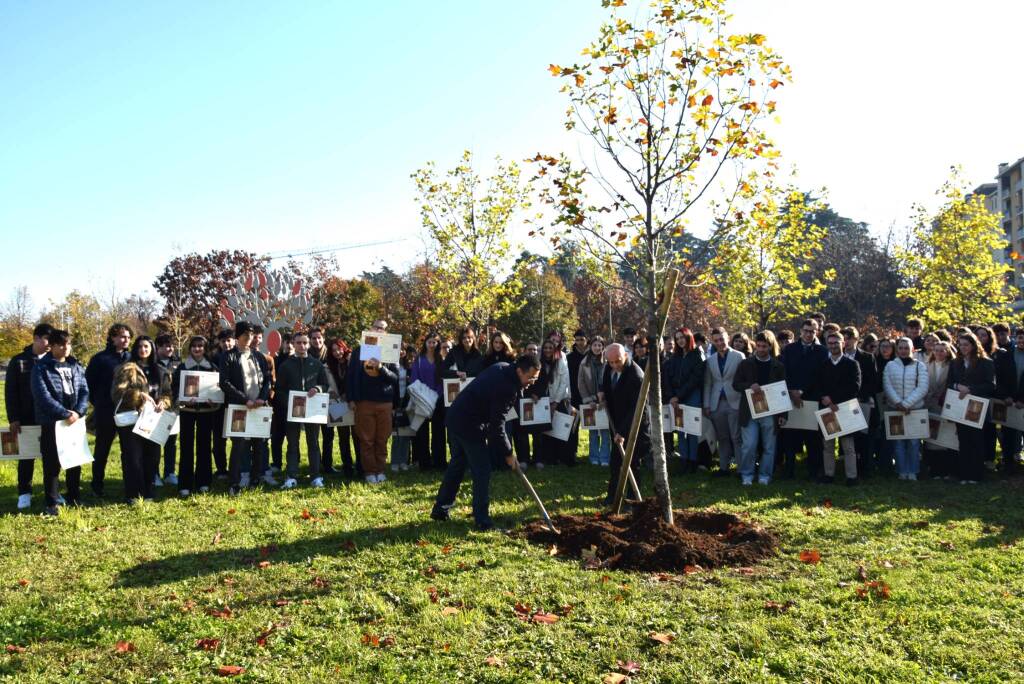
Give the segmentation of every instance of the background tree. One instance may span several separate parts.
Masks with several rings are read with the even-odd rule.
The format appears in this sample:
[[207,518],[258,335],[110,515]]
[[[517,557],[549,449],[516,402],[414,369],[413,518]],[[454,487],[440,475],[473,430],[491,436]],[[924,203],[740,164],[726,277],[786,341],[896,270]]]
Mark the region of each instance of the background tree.
[[433,161],[412,175],[419,195],[422,222],[430,237],[432,253],[430,259],[435,267],[433,319],[450,330],[465,322],[480,324],[508,313],[517,303],[518,282],[505,277],[512,266],[514,251],[510,235],[511,227],[529,207],[530,185],[521,181],[519,167],[514,163],[505,164],[497,158],[495,172],[483,182],[474,170],[472,154],[466,150],[459,164],[442,176],[438,176]]
[[524,346],[530,342],[540,343],[548,332],[554,330],[561,332],[566,339],[570,339],[579,326],[574,295],[566,287],[562,280],[542,256],[539,260],[521,261],[511,277],[517,280],[521,288],[514,310],[497,320],[499,329],[507,333],[517,345]]
[[34,304],[29,290],[27,286],[22,285],[15,288],[6,302],[0,305],[0,362],[6,362],[11,358],[22,351],[25,346],[31,343],[35,317]]
[[909,247],[896,249],[896,257],[906,278],[906,286],[898,290],[897,297],[913,302],[912,311],[931,327],[942,327],[1000,320],[1009,314],[1012,297],[1007,279],[1012,272],[1011,267],[997,261],[993,254],[1007,247],[999,216],[986,210],[983,197],[966,195],[966,186],[955,169],[938,193],[943,199],[943,204],[936,214],[931,214],[922,206],[917,206]]
[[[646,318],[650,335],[658,335],[657,307],[665,274],[673,266],[682,269],[682,286],[695,286],[703,270],[691,268],[701,255],[678,255],[667,248],[667,237],[683,235],[690,210],[704,208],[715,180],[724,180],[723,167],[775,157],[774,147],[760,127],[764,119],[776,110],[770,94],[788,79],[789,70],[760,34],[730,34],[727,29],[729,17],[721,0],[659,0],[646,9],[627,9],[628,19],[617,14],[624,0],[604,0],[613,13],[599,31],[598,39],[583,51],[584,62],[566,67],[551,64],[550,71],[562,80],[569,99],[566,128],[578,130],[592,145],[593,160],[578,165],[565,158],[537,155],[538,179],[548,176],[542,199],[556,209],[554,242],[570,234],[596,257],[616,267],[625,262],[634,273],[633,300]],[[665,518],[671,523],[672,516],[660,412],[654,409],[653,452],[656,493]],[[724,189],[722,211],[731,210],[731,199],[741,192],[756,169],[736,170],[735,181]],[[656,409],[661,405],[660,364],[654,354],[646,372],[651,377],[649,401]],[[593,199],[584,184],[591,180],[605,199]],[[712,250],[719,236],[712,234],[701,249]],[[627,259],[626,250],[635,249],[636,259]]]
[[332,275],[316,286],[311,293],[313,304],[313,320],[323,328],[325,335],[329,340],[341,338],[350,346],[358,345],[360,333],[368,328],[375,319],[380,317],[383,309],[383,299],[380,291],[369,282],[359,279],[343,279]]
[[113,312],[105,309],[94,295],[72,290],[65,295],[64,299],[58,302],[50,302],[50,308],[43,313],[42,319],[55,327],[67,330],[71,334],[72,353],[80,362],[85,363],[91,356],[105,347],[107,329],[116,320]]
[[[438,308],[434,293],[437,278],[435,268],[426,261],[410,267],[405,273],[397,273],[386,266],[375,272],[363,272],[360,277],[373,285],[381,292],[383,309],[381,315],[389,321],[389,330],[402,335],[405,344],[417,344],[429,329],[439,329],[440,320],[436,312]],[[441,332],[451,334],[451,328],[445,327]]]

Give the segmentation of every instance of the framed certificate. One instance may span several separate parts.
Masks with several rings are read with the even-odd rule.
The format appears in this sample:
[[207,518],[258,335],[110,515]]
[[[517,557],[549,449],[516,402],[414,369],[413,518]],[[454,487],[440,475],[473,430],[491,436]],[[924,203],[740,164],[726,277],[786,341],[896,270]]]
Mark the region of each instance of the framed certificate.
[[328,424],[330,399],[328,393],[318,392],[312,396],[308,395],[306,391],[289,391],[287,414],[287,422]]
[[703,423],[711,421],[705,421],[701,408],[683,405],[681,406],[683,413],[683,423],[681,431],[686,434],[700,437],[703,433]]
[[748,388],[745,393],[752,418],[757,419],[790,411],[793,407],[785,380],[760,386],[760,391],[756,393]]
[[819,426],[816,414],[820,409],[820,404],[816,401],[803,400],[800,406],[792,408],[787,414],[785,423],[782,429],[818,430]]
[[225,400],[224,395],[219,386],[219,373],[208,371],[197,371],[181,370],[178,401],[187,403],[191,401],[223,404]]
[[21,426],[18,435],[14,434],[9,427],[0,427],[0,460],[28,460],[41,458],[41,448],[40,444],[41,430],[40,426]]
[[520,400],[519,412],[520,420],[520,425],[545,425],[551,423],[550,402],[549,397],[542,397],[535,401],[525,398]]
[[926,409],[914,410],[907,414],[900,411],[886,412],[883,415],[885,434],[887,440],[929,439],[930,435],[929,416]]
[[1007,401],[996,399],[990,400],[989,420],[994,423],[1006,426],[1019,431],[1024,431],[1024,408],[1016,408],[1012,401]]
[[237,437],[242,438],[265,439],[270,437],[273,409],[268,406],[250,409],[243,404],[229,404],[226,408],[223,429],[224,437]]
[[674,408],[672,404],[664,404],[662,408],[662,421],[663,429],[675,431],[683,431],[684,425],[684,414],[683,405],[676,405]]
[[329,420],[328,425],[341,427],[348,426],[354,426],[354,412],[350,410],[347,402],[341,401],[329,402],[328,411]]
[[581,418],[581,427],[586,430],[608,430],[610,427],[606,410],[596,403],[582,404],[579,410]]
[[141,436],[161,446],[165,445],[178,418],[178,414],[170,410],[156,411],[154,405],[147,402],[133,428],[133,433]]
[[557,411],[551,416],[551,429],[543,433],[561,441],[568,441],[575,423],[575,416]]
[[55,439],[58,457],[62,469],[67,469],[84,465],[93,461],[93,457],[89,448],[86,430],[85,420],[81,419],[70,425],[66,420],[55,422]]
[[958,392],[952,389],[948,389],[945,396],[941,415],[945,420],[981,429],[988,411],[989,399],[975,396],[970,394],[961,399]]
[[958,450],[959,444],[955,423],[943,419],[940,415],[934,414],[929,414],[929,437],[925,440],[926,444],[932,445],[940,448]]
[[458,395],[474,378],[468,377],[462,380],[455,378],[443,379],[443,386],[444,406],[450,407]]
[[399,360],[402,341],[401,335],[366,331],[362,331],[360,339],[360,360],[366,361],[372,358],[378,359],[381,363],[392,364],[398,364]]
[[848,435],[866,428],[867,423],[859,403],[856,398],[836,405],[836,411],[826,408],[817,411],[816,415],[820,429],[825,439],[829,440]]

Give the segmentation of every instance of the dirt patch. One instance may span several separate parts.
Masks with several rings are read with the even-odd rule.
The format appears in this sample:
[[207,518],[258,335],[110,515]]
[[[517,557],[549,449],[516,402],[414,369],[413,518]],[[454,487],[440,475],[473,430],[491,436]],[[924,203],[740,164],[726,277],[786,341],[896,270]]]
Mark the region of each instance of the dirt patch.
[[548,547],[555,546],[559,554],[582,558],[588,566],[628,570],[672,572],[682,572],[690,565],[706,569],[730,566],[748,566],[775,554],[778,539],[772,532],[732,514],[709,511],[674,511],[674,526],[669,526],[662,518],[655,500],[651,499],[636,507],[633,513],[619,516],[605,514],[585,516],[579,515],[557,516],[552,520],[562,534],[556,535],[548,529],[543,521],[530,522],[519,533],[530,542]]

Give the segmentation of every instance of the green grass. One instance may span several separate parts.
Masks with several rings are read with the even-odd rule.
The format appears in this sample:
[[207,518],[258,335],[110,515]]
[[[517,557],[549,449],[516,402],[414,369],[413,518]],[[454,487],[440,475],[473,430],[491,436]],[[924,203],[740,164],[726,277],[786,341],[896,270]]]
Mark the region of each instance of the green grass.
[[[732,570],[699,572],[664,581],[650,575],[582,570],[577,560],[551,557],[546,550],[501,534],[472,532],[466,484],[450,524],[427,519],[438,476],[402,473],[380,487],[332,482],[327,489],[263,492],[230,498],[222,491],[184,501],[169,497],[142,506],[107,503],[65,511],[57,519],[15,513],[15,466],[4,462],[0,467],[0,644],[25,647],[24,653],[0,653],[0,679],[19,682],[188,681],[215,679],[218,665],[239,665],[247,670],[237,681],[468,682],[545,681],[599,682],[621,659],[641,665],[633,682],[880,681],[1021,681],[1024,677],[1024,554],[1017,544],[1024,528],[1020,481],[1001,481],[970,488],[943,482],[870,481],[860,488],[784,483],[749,490],[702,475],[673,477],[677,507],[711,507],[750,515],[780,533],[781,553],[748,575]],[[598,508],[608,471],[587,465],[529,473],[553,512],[591,512]],[[493,477],[494,514],[516,523],[536,517],[531,503],[508,472]],[[513,611],[517,602],[566,615],[552,625],[523,623]],[[891,589],[889,598],[858,598],[858,566]],[[798,561],[802,549],[819,549],[822,561],[815,566]],[[676,635],[669,646],[652,642],[651,631]],[[767,601],[796,603],[784,613],[766,610]],[[113,491],[121,473],[116,456],[108,466]],[[198,650],[197,639],[220,639],[215,651]],[[117,641],[132,642],[135,651],[118,653]],[[364,635],[377,636],[386,647],[362,643]],[[230,607],[229,619],[209,614]],[[256,638],[272,627],[264,646]]]

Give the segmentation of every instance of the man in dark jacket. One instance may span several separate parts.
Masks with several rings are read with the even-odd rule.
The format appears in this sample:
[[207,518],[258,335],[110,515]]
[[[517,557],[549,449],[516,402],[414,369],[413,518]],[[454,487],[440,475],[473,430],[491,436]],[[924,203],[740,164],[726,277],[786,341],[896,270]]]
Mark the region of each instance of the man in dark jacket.
[[[58,491],[61,466],[57,449],[55,427],[58,421],[67,421],[70,425],[83,418],[89,403],[89,393],[85,373],[80,364],[71,356],[70,336],[67,331],[52,329],[49,333],[50,353],[34,365],[31,378],[35,417],[41,429],[40,445],[42,457],[46,511],[47,515],[56,515],[60,497]],[[66,469],[67,503],[74,505],[80,504],[80,466]]]
[[[309,331],[309,357],[320,361],[326,369],[328,362],[328,357],[331,352],[321,327],[312,327]],[[326,474],[334,474],[332,454],[333,450],[335,427],[326,424],[320,426],[322,440],[321,459],[321,473]],[[281,344],[283,350],[285,345]]]
[[[279,397],[276,393],[272,396],[273,412],[271,431],[271,460],[272,472],[279,472],[284,468],[283,449],[286,433],[287,422],[285,413],[287,409],[287,401],[282,405]],[[283,365],[284,361],[294,353],[294,347],[292,343],[292,335],[286,331],[281,333],[281,346],[274,358],[274,367],[279,368]],[[322,461],[325,466],[329,463],[328,443],[325,438]],[[330,472],[325,467],[324,472]]]
[[882,391],[882,379],[878,370],[875,356],[859,348],[859,331],[854,326],[848,326],[842,329],[844,354],[859,365],[861,376],[861,386],[857,397],[862,406],[868,406],[868,429],[854,434],[853,438],[857,455],[858,471],[862,477],[867,477],[872,469],[870,443],[870,434],[881,427],[879,411],[874,405],[874,396]]
[[[239,404],[251,409],[265,406],[269,401],[271,386],[271,373],[265,357],[257,350],[250,349],[252,326],[243,320],[235,325],[235,347],[221,355],[220,386],[225,396],[226,404]],[[258,476],[266,472],[265,451],[260,448],[259,439],[233,437],[229,466],[231,482],[230,493],[235,496],[242,490],[242,461],[247,455],[251,457],[251,473],[257,474],[253,482],[258,483]]]
[[[305,392],[309,397],[328,391],[328,380],[325,366],[318,359],[308,356],[309,338],[307,334],[300,331],[293,335],[292,340],[295,351],[294,355],[287,357],[277,370],[275,394],[284,407],[288,406],[290,392],[295,391]],[[311,484],[314,488],[322,488],[324,484],[320,471],[320,463],[321,453],[317,438],[320,432],[320,425],[312,423],[286,422],[286,431],[288,440],[287,457],[287,477],[281,489],[291,489],[297,486],[299,462],[299,450],[298,443],[300,428],[304,428],[310,472]]]
[[98,499],[104,496],[105,469],[111,446],[116,433],[113,417],[115,410],[111,397],[114,369],[128,360],[132,331],[126,324],[116,323],[108,329],[106,348],[91,358],[85,372],[88,385],[89,395],[93,408],[93,419],[95,427],[95,443],[93,456],[91,490]]
[[[829,408],[835,411],[838,404],[857,399],[862,383],[859,365],[843,353],[842,335],[837,332],[830,332],[825,336],[829,356],[820,366],[812,381],[812,391],[822,404],[822,408]],[[844,458],[846,484],[853,486],[857,480],[857,461],[853,435],[846,435],[838,439]],[[827,483],[833,482],[835,470],[835,443],[837,439],[833,438],[824,441],[823,458],[823,466],[824,474],[820,481]]]
[[[1024,328],[1017,331],[1014,348],[1009,349],[997,348],[992,358],[995,368],[996,391],[994,397],[1009,402],[1015,401],[1019,395],[1021,374],[1024,373]],[[999,425],[999,439],[1002,455],[1002,468],[1005,474],[1012,474],[1016,469],[1016,463],[1021,450],[1021,433],[1005,425]]]
[[[779,357],[785,367],[787,386],[790,392],[793,406],[801,407],[803,399],[818,400],[807,392],[814,374],[828,356],[827,349],[816,341],[817,323],[812,319],[807,319],[802,322],[799,340],[786,346]],[[822,464],[823,439],[819,430],[803,430],[787,429],[783,435],[783,452],[782,477],[791,478],[795,475],[795,463],[797,455],[806,447],[807,453],[808,477],[814,479],[818,477]]]
[[[606,350],[607,363],[602,377],[599,401],[605,404],[609,420],[609,427],[616,444],[623,448],[630,432],[636,407],[639,400],[644,374],[637,364],[628,357],[624,346],[617,343],[609,346]],[[642,417],[634,449],[633,463],[641,465],[649,458],[651,448],[651,425],[646,410]],[[612,504],[618,487],[618,479],[622,466],[622,448],[613,448],[610,460],[610,470],[606,505]],[[635,469],[630,466],[639,485],[640,468]]]
[[[7,367],[5,389],[5,405],[11,433],[16,438],[22,426],[36,426],[36,422],[31,387],[31,373],[35,363],[47,354],[49,347],[48,337],[52,327],[42,322],[34,328],[32,344],[25,347],[21,353],[13,357]],[[17,469],[18,487],[18,498],[17,507],[19,511],[30,508],[35,459],[23,459],[18,461]]]
[[511,444],[505,430],[505,416],[540,373],[540,361],[536,355],[526,354],[519,357],[514,364],[500,362],[486,369],[461,391],[447,412],[446,425],[451,455],[430,516],[436,520],[447,520],[468,465],[473,477],[473,514],[477,529],[483,531],[493,527],[489,512],[489,483],[491,471],[491,452],[500,454],[511,468],[517,467]]
[[[181,361],[176,352],[173,338],[167,334],[161,334],[155,338],[157,362],[157,368],[163,385],[163,378],[167,377],[169,382]],[[165,483],[170,486],[177,487],[178,481],[176,464],[177,460],[177,435],[170,435],[163,446],[164,476],[162,481],[158,478],[154,485],[159,486]]]

